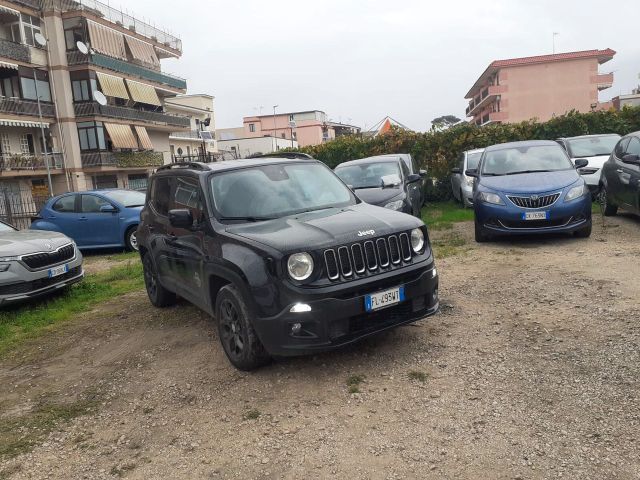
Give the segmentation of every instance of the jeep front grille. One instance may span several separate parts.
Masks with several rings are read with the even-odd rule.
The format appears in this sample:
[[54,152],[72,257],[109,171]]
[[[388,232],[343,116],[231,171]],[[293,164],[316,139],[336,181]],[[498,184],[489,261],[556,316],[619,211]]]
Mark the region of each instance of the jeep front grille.
[[359,276],[363,276],[381,269],[398,266],[403,263],[409,263],[413,257],[408,233],[401,233],[359,243],[355,243],[325,250],[324,257],[327,276],[330,280],[336,280],[341,277],[348,279]]
[[522,208],[526,208],[533,209],[546,207],[550,206],[556,202],[560,195],[560,193],[553,193],[553,194],[537,196],[539,195],[520,196],[508,195],[509,200],[517,206]]

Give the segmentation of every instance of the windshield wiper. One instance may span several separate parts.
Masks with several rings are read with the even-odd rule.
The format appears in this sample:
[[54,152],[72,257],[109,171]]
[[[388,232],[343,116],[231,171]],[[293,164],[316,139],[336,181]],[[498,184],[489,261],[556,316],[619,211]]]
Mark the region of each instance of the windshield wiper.
[[132,205],[125,205],[125,208],[130,208],[144,206],[144,204],[136,204]]
[[483,171],[482,176],[502,176],[506,174],[496,173],[484,172]]
[[524,174],[527,173],[534,173],[551,172],[552,170],[545,169],[541,169],[539,170],[527,170],[511,172],[506,173],[506,175]]
[[352,187],[352,190],[366,189],[373,188],[380,188],[380,185],[374,185],[370,186],[360,186]]
[[243,221],[254,222],[272,220],[276,218],[274,217],[267,217],[245,216],[234,216],[232,217],[221,217],[220,220],[225,221]]

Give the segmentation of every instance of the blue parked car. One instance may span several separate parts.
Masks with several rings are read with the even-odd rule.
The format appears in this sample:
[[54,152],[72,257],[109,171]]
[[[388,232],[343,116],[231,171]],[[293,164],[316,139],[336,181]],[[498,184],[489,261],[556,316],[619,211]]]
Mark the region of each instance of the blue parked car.
[[112,189],[71,193],[67,193],[50,199],[43,207],[31,225],[31,229],[54,231],[61,232],[74,240],[80,249],[114,248],[123,247],[129,250],[138,250],[138,243],[136,237],[136,232],[140,219],[140,212],[145,202],[145,194],[137,191],[120,189]]
[[476,178],[473,191],[475,219],[475,237],[477,242],[484,242],[495,236],[566,232],[581,237],[589,237],[592,229],[591,210],[591,197],[588,188],[576,169],[584,167],[587,160],[577,159],[574,166],[564,150],[554,141],[526,141],[501,144],[488,147],[483,154],[477,169],[467,170],[465,174]]

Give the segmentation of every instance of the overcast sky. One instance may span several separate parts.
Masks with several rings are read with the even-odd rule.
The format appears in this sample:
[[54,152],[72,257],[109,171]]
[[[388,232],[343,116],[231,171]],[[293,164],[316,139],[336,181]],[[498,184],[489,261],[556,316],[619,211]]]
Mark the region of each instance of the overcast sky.
[[632,0],[609,0],[605,3],[593,0],[495,0],[487,2],[449,0],[442,2],[411,0],[378,1],[328,0],[317,2],[282,0],[180,0],[174,1],[137,0],[122,3],[139,18],[149,19],[182,38],[184,53],[181,60],[163,60],[163,70],[187,77],[189,93],[207,93],[215,96],[217,128],[241,126],[243,116],[272,113],[272,105],[279,104],[278,112],[321,109],[333,120],[369,127],[387,115],[416,130],[427,130],[431,119],[444,114],[464,115],[465,94],[491,60],[552,53],[552,32],[560,32],[556,39],[556,52],[611,48],[618,52],[613,60],[601,66],[601,72],[615,71],[613,88],[601,92],[601,101],[629,91],[637,85],[640,71],[640,47],[637,11],[632,11]]

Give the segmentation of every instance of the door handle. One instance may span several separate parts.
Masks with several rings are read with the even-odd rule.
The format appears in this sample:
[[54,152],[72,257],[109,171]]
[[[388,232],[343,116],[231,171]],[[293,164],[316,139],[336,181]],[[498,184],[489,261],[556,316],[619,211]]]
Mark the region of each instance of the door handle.
[[79,217],[78,220],[81,221],[86,221],[88,220],[87,217]]
[[617,173],[624,173],[624,170],[622,169],[617,169],[617,171],[616,169]]

